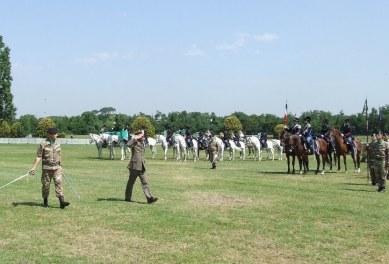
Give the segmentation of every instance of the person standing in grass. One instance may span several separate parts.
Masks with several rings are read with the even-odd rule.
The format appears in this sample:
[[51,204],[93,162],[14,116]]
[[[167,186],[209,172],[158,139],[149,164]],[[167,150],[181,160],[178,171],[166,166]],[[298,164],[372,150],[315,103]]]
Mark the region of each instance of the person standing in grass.
[[216,135],[212,135],[211,138],[211,140],[208,146],[209,158],[210,161],[212,165],[211,169],[216,169],[216,165],[218,157],[219,148],[219,144],[218,146]]
[[146,171],[145,164],[144,156],[145,146],[144,139],[145,141],[145,134],[143,130],[138,130],[132,138],[127,144],[131,149],[132,156],[128,165],[129,173],[129,177],[125,193],[125,201],[131,202],[133,186],[135,182],[137,177],[139,177],[141,182],[143,191],[149,204],[156,202],[158,199],[157,197],[153,197],[150,191],[147,178],[145,172]]
[[54,180],[55,188],[56,195],[59,200],[60,204],[60,208],[63,209],[71,204],[64,200],[63,187],[63,170],[61,166],[61,149],[60,145],[57,141],[58,131],[56,128],[49,128],[47,131],[47,139],[39,145],[36,158],[30,171],[30,175],[35,175],[36,168],[42,160],[42,178],[41,176],[42,187],[43,207],[49,207],[48,203],[48,199],[50,188],[51,180]]
[[377,183],[376,176],[375,177],[374,162],[375,160],[373,156],[373,149],[372,144],[373,144],[377,141],[375,132],[371,136],[371,142],[366,146],[367,148],[367,164],[369,171],[371,182],[371,183],[374,187]]
[[379,130],[377,134],[376,132],[376,141],[370,144],[369,146],[370,150],[369,154],[370,154],[369,158],[371,159],[370,164],[374,171],[375,177],[375,179],[378,185],[378,187],[377,191],[380,192],[385,192],[385,182],[386,178],[385,171],[385,152],[387,151],[387,147],[383,139],[382,133]]

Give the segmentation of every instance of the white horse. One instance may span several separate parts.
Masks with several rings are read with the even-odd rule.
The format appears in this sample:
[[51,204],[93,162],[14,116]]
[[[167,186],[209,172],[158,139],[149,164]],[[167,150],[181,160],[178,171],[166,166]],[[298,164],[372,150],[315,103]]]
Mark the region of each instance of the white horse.
[[283,146],[281,144],[280,140],[276,139],[272,139],[271,142],[272,140],[274,150],[277,150],[278,154],[278,159],[281,160],[282,160],[283,152]]
[[234,160],[235,158],[235,151],[239,151],[240,153],[240,158],[243,160],[245,160],[245,143],[243,141],[239,141],[239,142],[241,146],[239,147],[237,146],[233,140],[229,140],[230,147],[228,148],[230,153],[230,160]]
[[192,141],[192,145],[190,148],[188,144],[187,145],[187,156],[189,156],[190,151],[192,154],[192,156],[195,163],[197,159],[198,160],[199,160],[198,153],[198,141],[196,139],[192,138],[191,141]]
[[157,148],[156,143],[157,145],[157,140],[151,137],[148,137],[147,139],[148,145],[152,153],[152,159],[154,159],[156,154],[157,154]]
[[176,160],[181,160],[181,155],[185,156],[183,158],[185,162],[187,158],[186,152],[187,146],[185,140],[185,139],[182,135],[178,134],[174,134],[173,137],[173,155],[175,156]]
[[255,136],[247,136],[246,139],[246,143],[247,147],[249,144],[252,148],[254,153],[254,159],[260,161],[260,157],[261,145],[259,139]]
[[166,137],[162,135],[156,135],[156,142],[161,144],[162,148],[164,152],[164,160],[167,160],[167,158],[168,144],[166,138]]
[[92,134],[89,134],[90,138],[90,143],[96,142],[95,143],[98,150],[98,157],[101,158],[102,156],[102,148],[106,145],[109,150],[110,153],[109,156],[110,159],[114,159],[115,154],[114,149],[114,143],[119,143],[119,139],[117,135],[103,134],[99,135],[95,134],[90,133]]
[[221,161],[223,161],[224,157],[224,152],[225,146],[222,139],[218,137],[216,137],[216,141],[218,146],[218,159]]

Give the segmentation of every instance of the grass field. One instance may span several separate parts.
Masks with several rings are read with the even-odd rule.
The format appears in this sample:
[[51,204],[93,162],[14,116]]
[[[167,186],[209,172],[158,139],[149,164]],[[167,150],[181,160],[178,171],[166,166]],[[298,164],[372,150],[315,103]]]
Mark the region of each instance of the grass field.
[[[148,174],[152,193],[161,199],[155,204],[147,205],[139,181],[135,184],[133,198],[137,202],[129,203],[123,201],[128,172],[124,161],[97,160],[95,146],[75,146],[63,145],[63,162],[66,173],[82,197],[79,201],[69,187],[65,184],[65,197],[73,204],[64,210],[60,209],[52,186],[49,200],[51,207],[47,209],[41,207],[40,176],[28,177],[0,191],[0,263],[389,263],[389,193],[377,193],[374,187],[368,184],[364,167],[361,174],[330,172],[323,176],[310,173],[306,175],[287,175],[285,161],[226,161],[219,163],[216,171],[209,169],[210,164],[204,160],[196,163],[156,160],[147,159]],[[36,145],[0,145],[0,186],[27,172],[34,158]]]

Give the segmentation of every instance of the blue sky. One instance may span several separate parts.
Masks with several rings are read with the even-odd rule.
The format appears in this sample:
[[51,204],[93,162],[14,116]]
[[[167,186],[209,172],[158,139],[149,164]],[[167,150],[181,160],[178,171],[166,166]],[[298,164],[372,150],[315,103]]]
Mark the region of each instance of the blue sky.
[[220,115],[225,115],[235,111],[242,111],[251,114],[271,113],[282,116],[286,99],[291,112],[299,114],[304,111],[313,110],[352,113],[360,112],[367,96],[370,108],[388,104],[389,68],[389,15],[389,1],[235,1],[229,0],[185,1],[19,1],[1,0],[0,34],[11,51],[14,103],[18,109],[17,114],[54,115],[77,115],[87,111],[113,105],[120,113],[132,114],[140,112],[151,114],[157,112],[186,111],[214,112]]

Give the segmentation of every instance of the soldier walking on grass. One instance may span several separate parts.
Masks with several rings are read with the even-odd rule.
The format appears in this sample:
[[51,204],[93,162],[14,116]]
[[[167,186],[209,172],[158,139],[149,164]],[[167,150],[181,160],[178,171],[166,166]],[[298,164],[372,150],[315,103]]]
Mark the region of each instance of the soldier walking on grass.
[[217,139],[215,135],[212,135],[211,140],[208,147],[209,155],[209,159],[212,165],[211,169],[216,169],[216,165],[218,158],[219,146],[217,142]]
[[371,143],[369,146],[369,160],[370,158],[369,164],[371,169],[373,169],[374,173],[375,182],[379,185],[377,191],[380,192],[385,192],[385,182],[386,178],[385,167],[385,152],[387,151],[387,147],[384,141],[383,142],[383,137],[381,132],[376,133],[376,141]]
[[140,130],[135,133],[131,140],[129,140],[127,144],[131,149],[132,156],[128,165],[129,173],[129,177],[125,193],[125,201],[131,202],[133,186],[135,182],[137,177],[139,177],[141,182],[143,191],[149,204],[156,202],[158,199],[157,197],[153,197],[150,191],[147,178],[145,172],[146,171],[145,164],[144,156],[145,146],[144,142],[145,138],[144,131]]
[[42,189],[43,207],[49,207],[48,203],[48,199],[50,188],[50,184],[52,180],[54,180],[56,196],[59,200],[61,209],[64,209],[65,207],[70,205],[70,203],[64,200],[63,187],[63,170],[61,166],[61,149],[60,145],[57,141],[58,130],[55,128],[49,128],[47,131],[47,139],[39,145],[36,158],[30,171],[30,175],[35,175],[36,168],[42,160],[42,175],[41,179],[42,185]]
[[377,183],[376,176],[375,177],[375,172],[373,164],[374,159],[373,157],[372,144],[373,144],[377,141],[375,132],[371,136],[371,142],[366,146],[367,148],[367,165],[369,170],[370,180],[371,178],[371,183],[374,187]]

